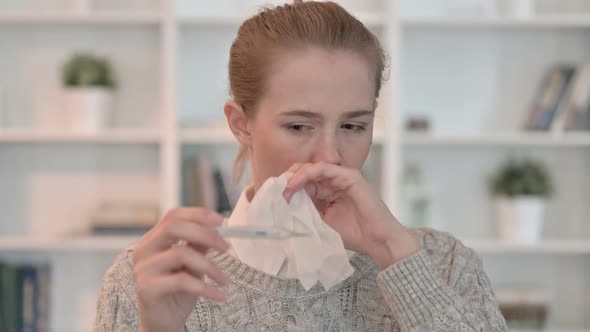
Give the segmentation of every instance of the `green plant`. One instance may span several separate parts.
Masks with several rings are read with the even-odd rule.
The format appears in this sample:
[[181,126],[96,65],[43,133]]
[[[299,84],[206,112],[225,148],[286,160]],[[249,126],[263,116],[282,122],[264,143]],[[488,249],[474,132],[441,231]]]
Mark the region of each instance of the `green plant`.
[[65,87],[95,87],[114,88],[116,84],[113,76],[113,72],[110,63],[106,59],[90,54],[79,53],[74,55],[63,65],[62,72],[62,81]]
[[513,197],[518,196],[537,196],[546,197],[552,195],[554,188],[550,176],[548,172],[542,163],[532,160],[517,160],[511,159],[504,163],[490,179],[490,190],[493,195]]

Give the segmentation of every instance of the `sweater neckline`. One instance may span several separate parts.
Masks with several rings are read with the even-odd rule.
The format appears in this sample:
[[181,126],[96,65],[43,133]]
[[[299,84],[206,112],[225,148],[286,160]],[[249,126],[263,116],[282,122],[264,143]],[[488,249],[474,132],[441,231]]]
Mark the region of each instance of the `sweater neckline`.
[[251,289],[269,296],[287,298],[294,298],[309,297],[318,295],[336,290],[355,282],[377,267],[368,256],[356,253],[351,257],[350,262],[354,270],[353,274],[346,279],[329,290],[326,290],[319,282],[310,289],[306,291],[298,279],[292,278],[286,279],[275,276],[256,269],[242,262],[237,258],[228,253],[219,253],[212,250],[208,255],[210,259],[224,271],[228,274],[232,282]]

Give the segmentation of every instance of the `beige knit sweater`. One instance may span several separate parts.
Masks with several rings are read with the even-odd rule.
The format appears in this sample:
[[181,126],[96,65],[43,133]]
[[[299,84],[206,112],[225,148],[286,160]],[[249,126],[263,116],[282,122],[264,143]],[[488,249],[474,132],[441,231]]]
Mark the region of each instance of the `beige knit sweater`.
[[[476,253],[448,234],[428,229],[414,229],[422,247],[420,252],[382,271],[366,256],[356,254],[350,259],[355,272],[346,280],[327,291],[319,284],[306,292],[297,280],[281,279],[258,271],[242,263],[233,256],[226,254],[210,253],[210,257],[230,276],[233,281],[222,290],[228,294],[227,301],[222,305],[203,299],[197,302],[185,325],[186,331],[390,331],[507,331],[506,323],[500,312],[488,278],[482,268],[482,264]],[[130,248],[119,256],[104,276],[102,292],[98,304],[95,332],[118,331],[137,331],[139,320]]]

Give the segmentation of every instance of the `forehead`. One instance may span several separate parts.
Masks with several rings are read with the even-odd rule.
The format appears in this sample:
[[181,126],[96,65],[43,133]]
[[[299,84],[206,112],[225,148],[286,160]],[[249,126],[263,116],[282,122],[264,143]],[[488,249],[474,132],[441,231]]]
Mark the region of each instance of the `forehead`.
[[282,52],[275,60],[267,77],[265,92],[261,98],[260,105],[271,105],[278,111],[293,107],[315,111],[349,111],[353,109],[371,109],[375,96],[375,88],[370,65],[363,55],[356,52],[344,50],[327,50],[320,48],[310,48],[306,49]]

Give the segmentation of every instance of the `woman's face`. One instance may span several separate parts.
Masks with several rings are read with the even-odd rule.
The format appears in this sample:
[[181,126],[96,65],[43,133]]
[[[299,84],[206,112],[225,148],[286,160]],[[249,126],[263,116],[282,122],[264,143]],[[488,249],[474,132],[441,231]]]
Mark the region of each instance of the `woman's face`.
[[322,48],[312,48],[293,52],[283,52],[271,69],[264,93],[259,101],[254,114],[247,119],[247,127],[250,137],[248,141],[252,166],[253,183],[256,191],[268,177],[279,176],[295,163],[326,162],[352,168],[360,169],[367,157],[372,141],[374,111],[376,106],[374,80],[368,63],[361,55],[351,51],[335,50],[330,51]]

